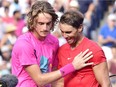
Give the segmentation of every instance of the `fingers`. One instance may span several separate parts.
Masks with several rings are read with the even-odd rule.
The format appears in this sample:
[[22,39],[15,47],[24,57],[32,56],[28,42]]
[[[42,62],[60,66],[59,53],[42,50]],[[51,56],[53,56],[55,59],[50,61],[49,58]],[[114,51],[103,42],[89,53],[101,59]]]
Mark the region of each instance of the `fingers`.
[[94,55],[90,55],[88,58],[87,56],[85,60],[84,58],[84,62],[86,62],[92,58],[93,56]]
[[80,52],[76,57],[77,59],[80,55],[82,57],[90,50],[88,49],[83,52]]
[[82,54],[82,52],[81,52],[76,56],[81,56]]
[[90,50],[89,49],[85,50],[83,53],[82,51],[82,56],[83,56]]
[[86,66],[93,65],[93,62],[89,63],[85,63],[93,57],[92,52],[87,53],[88,51],[87,49],[86,51],[87,52],[83,51],[88,54],[85,54],[83,59],[84,59],[85,64],[83,65]]
[[92,62],[90,63],[86,63],[85,62],[84,67],[87,66],[95,64]]
[[82,52],[81,52],[74,58],[77,58],[82,55]]
[[[84,52],[81,52],[75,57],[77,60],[78,58],[83,58],[86,61],[85,59],[87,59],[87,60],[93,57],[88,57],[92,55],[92,52],[90,52],[88,53],[89,49],[86,50]],[[89,58],[87,59],[87,58]]]
[[84,55],[83,59],[87,59],[88,57],[92,58],[89,56],[92,56],[93,58],[92,52],[87,53],[86,55]]

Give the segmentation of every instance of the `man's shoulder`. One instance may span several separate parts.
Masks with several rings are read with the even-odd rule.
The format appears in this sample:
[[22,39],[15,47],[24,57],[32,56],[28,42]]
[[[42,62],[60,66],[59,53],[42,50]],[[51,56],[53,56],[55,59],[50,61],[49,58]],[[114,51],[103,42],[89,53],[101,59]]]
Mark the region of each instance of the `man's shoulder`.
[[96,50],[94,51],[98,50],[101,50],[102,49],[97,42],[89,39],[86,39],[86,40],[85,44],[86,43],[85,47],[87,47],[92,50]]
[[30,37],[29,33],[25,33],[25,34],[19,36],[15,44],[16,45],[20,46],[21,45],[27,45],[25,44],[30,43],[31,39],[31,35]]
[[69,49],[69,44],[67,43],[63,44],[59,49],[59,51],[65,51]]
[[89,40],[88,45],[89,49],[95,52],[102,50],[102,49],[98,43],[92,40]]

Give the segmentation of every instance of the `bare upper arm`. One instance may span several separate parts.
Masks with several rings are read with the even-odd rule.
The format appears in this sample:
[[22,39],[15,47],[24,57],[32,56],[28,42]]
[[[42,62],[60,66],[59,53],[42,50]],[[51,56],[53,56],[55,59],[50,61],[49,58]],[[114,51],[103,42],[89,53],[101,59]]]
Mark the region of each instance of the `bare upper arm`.
[[64,78],[62,78],[52,83],[52,87],[64,87]]
[[93,70],[96,78],[99,83],[102,87],[111,87],[107,85],[111,84],[110,83],[109,74],[107,64],[106,62],[103,62],[93,67]]
[[42,74],[40,70],[40,69],[37,64],[33,64],[35,65],[31,65],[25,66],[25,69],[35,82],[38,83],[39,79],[40,77],[41,79],[41,74]]

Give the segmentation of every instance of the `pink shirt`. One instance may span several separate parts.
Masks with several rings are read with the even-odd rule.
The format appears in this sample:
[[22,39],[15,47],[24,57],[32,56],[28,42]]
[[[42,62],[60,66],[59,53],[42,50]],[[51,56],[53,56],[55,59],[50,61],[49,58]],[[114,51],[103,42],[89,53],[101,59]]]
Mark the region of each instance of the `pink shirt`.
[[[25,70],[24,67],[26,65],[38,64],[38,65],[43,73],[50,72],[53,67],[57,67],[58,62],[57,61],[57,51],[59,47],[59,43],[57,39],[51,35],[49,34],[44,41],[40,41],[32,35],[33,34],[29,32],[25,34],[20,36],[16,42],[13,48],[12,55],[12,60],[11,58],[12,66],[12,74],[16,75],[17,76],[19,81],[17,87],[37,87],[37,85],[35,83],[28,74]],[[47,86],[44,87],[51,87],[47,85]]]

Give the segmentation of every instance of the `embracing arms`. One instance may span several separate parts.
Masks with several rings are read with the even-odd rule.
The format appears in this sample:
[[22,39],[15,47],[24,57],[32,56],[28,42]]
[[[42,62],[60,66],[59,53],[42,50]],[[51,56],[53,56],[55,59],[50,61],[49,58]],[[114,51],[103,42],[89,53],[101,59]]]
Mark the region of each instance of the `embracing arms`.
[[51,83],[57,80],[70,73],[71,72],[76,71],[74,70],[78,70],[89,65],[91,65],[94,63],[84,63],[87,61],[91,58],[93,57],[92,52],[87,52],[90,50],[85,50],[87,51],[82,52],[74,58],[73,62],[72,63],[65,66],[58,70],[52,72],[46,73],[41,73],[40,69],[38,65],[30,65],[25,67],[25,69],[32,78],[36,83],[38,86],[43,86],[47,84]]

